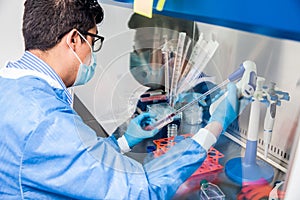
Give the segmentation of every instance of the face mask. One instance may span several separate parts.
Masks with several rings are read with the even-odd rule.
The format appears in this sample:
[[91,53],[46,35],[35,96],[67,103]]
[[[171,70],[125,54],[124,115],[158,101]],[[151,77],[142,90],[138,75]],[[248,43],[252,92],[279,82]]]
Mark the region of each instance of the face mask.
[[130,68],[131,68],[147,65],[150,63],[150,51],[145,51],[141,53],[139,53],[139,54],[135,52],[131,52],[130,55]]
[[76,79],[73,85],[74,86],[83,85],[87,83],[93,76],[95,72],[96,65],[97,65],[96,61],[96,57],[94,53],[92,52],[92,48],[88,41],[78,32],[78,34],[86,41],[89,46],[91,50],[91,58],[89,64],[90,65],[85,64],[81,61],[79,57],[75,52],[70,46],[68,43],[68,45],[72,50],[77,59],[79,60],[80,64],[79,69],[77,73]]
[[163,82],[164,68],[160,68],[157,70],[152,69],[150,62],[150,59],[151,51],[149,50],[138,53],[136,52],[131,52],[130,55],[130,69],[131,73],[133,76],[140,84],[153,88],[161,87],[162,84],[163,86]]
[[96,61],[96,57],[94,53],[92,53],[92,60],[90,65],[87,65],[82,63],[80,64],[76,79],[73,85],[74,86],[83,85],[89,81],[94,75],[96,66],[97,65]]

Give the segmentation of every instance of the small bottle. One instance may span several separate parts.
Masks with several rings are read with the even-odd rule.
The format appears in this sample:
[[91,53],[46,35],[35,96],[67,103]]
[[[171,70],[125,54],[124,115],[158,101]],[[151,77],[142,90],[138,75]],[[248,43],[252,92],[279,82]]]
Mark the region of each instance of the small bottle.
[[201,181],[200,184],[201,189],[199,194],[200,200],[225,200],[225,196],[224,194],[218,186],[212,183],[211,183],[204,179],[204,180]]

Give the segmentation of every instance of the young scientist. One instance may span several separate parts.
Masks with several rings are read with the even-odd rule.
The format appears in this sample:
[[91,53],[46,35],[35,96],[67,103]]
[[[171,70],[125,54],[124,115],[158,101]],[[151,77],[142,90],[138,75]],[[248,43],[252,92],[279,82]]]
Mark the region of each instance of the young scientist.
[[96,65],[95,52],[99,51],[103,41],[103,37],[97,35],[97,26],[103,19],[103,10],[96,0],[26,0],[23,19],[23,33],[25,44],[25,51],[23,56],[15,62],[10,62],[0,71],[0,112],[1,116],[0,129],[0,199],[171,199],[177,189],[202,163],[206,157],[207,151],[216,141],[220,133],[237,117],[239,101],[236,96],[236,88],[233,83],[228,86],[229,94],[213,114],[208,125],[191,138],[182,141],[164,155],[144,165],[122,154],[141,141],[156,134],[158,130],[144,131],[140,125],[141,121],[147,121],[151,124],[154,119],[148,114],[142,114],[131,121],[123,137],[117,141],[113,136],[106,138],[98,138],[93,130],[87,126],[71,107],[72,99],[66,88],[84,84],[92,78]]

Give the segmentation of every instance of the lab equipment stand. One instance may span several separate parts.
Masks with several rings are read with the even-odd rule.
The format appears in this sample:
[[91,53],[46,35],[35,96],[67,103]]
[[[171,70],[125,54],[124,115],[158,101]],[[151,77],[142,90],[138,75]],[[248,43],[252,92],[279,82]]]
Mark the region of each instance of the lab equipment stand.
[[251,184],[252,183],[257,183],[257,181],[262,181],[264,180],[270,182],[272,181],[274,174],[274,170],[272,166],[265,162],[261,160],[256,160],[257,144],[257,138],[259,126],[260,104],[259,100],[255,100],[251,106],[250,118],[249,123],[249,130],[247,138],[245,156],[241,157],[234,158],[228,161],[225,166],[225,172],[228,177],[239,184],[247,183]]
[[271,140],[271,134],[272,134],[275,117],[275,111],[271,113],[269,107],[274,107],[274,104],[280,106],[282,100],[289,101],[289,94],[286,92],[275,90],[275,83],[271,83],[269,88],[262,86],[265,80],[261,77],[258,77],[257,82],[257,89],[253,97],[255,102],[252,102],[251,107],[248,132],[246,145],[245,156],[241,157],[233,158],[227,162],[225,168],[225,172],[229,178],[236,182],[240,184],[244,183],[249,184],[259,183],[260,181],[264,181],[271,182],[274,176],[274,170],[272,166],[262,160],[258,160],[256,155],[257,151],[257,140],[259,131],[260,113],[260,106],[261,102],[267,103],[268,107],[266,115],[264,128],[264,132],[269,137],[264,137],[269,140],[265,140],[265,158],[267,154],[268,145]]
[[274,176],[274,170],[272,166],[265,162],[261,160],[256,160],[257,154],[256,156],[257,150],[257,140],[259,131],[260,113],[260,105],[263,98],[263,93],[262,86],[265,80],[265,79],[261,77],[257,77],[257,87],[255,92],[253,96],[254,101],[251,104],[251,108],[250,115],[248,132],[247,137],[246,148],[244,157],[240,157],[234,158],[228,161],[225,166],[225,172],[228,177],[239,184],[248,183],[246,184],[256,183],[259,181],[264,181],[271,182]]

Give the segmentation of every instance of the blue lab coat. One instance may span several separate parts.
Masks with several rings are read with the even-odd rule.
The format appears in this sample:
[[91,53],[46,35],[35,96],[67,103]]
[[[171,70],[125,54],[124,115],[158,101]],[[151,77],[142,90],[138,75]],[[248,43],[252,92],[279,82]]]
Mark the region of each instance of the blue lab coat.
[[200,166],[206,157],[206,150],[191,138],[182,141],[164,155],[144,165],[120,153],[115,137],[101,138],[97,137],[95,132],[84,123],[80,117],[67,102],[67,98],[63,90],[53,87],[45,80],[36,76],[28,75],[15,78],[3,78],[0,73],[0,183],[0,199],[118,199],[169,199],[173,196],[180,185]]

